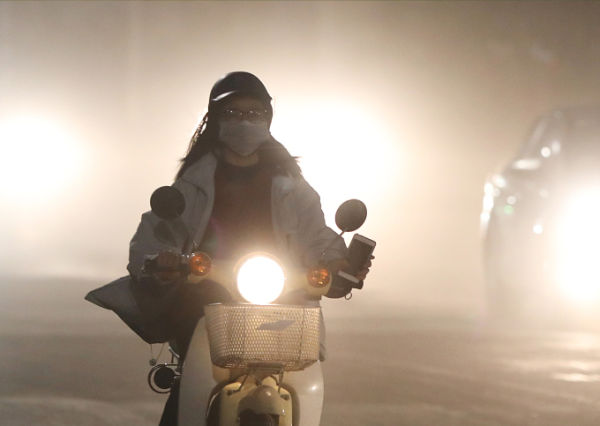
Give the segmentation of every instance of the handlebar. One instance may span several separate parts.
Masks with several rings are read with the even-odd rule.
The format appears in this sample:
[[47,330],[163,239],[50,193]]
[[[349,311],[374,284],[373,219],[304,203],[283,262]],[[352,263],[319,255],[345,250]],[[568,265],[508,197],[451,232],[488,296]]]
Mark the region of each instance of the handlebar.
[[174,268],[170,267],[160,267],[157,263],[157,258],[145,259],[144,266],[145,271],[150,273],[159,272],[179,272],[185,275],[192,274],[198,276],[206,276],[212,267],[212,261],[209,256],[201,252],[199,253],[183,254],[179,255],[179,261],[177,267]]
[[336,285],[350,287],[356,289],[363,289],[364,281],[359,279],[352,275],[344,271],[340,270],[336,275],[333,280],[333,285]]
[[[235,273],[239,266],[238,262],[224,261],[214,264],[207,254],[200,252],[188,254],[180,254],[178,263],[176,267],[158,267],[157,258],[147,259],[144,264],[145,271],[150,273],[161,272],[180,272],[187,282],[196,283],[208,279],[217,283],[230,290],[231,294],[237,293],[237,289]],[[312,270],[297,271],[291,270],[286,270],[286,292],[295,290],[304,289],[309,294],[315,297],[320,297],[328,293],[331,287],[343,288],[347,292],[351,289],[363,289],[363,281],[342,270],[333,275],[324,268],[316,268]]]

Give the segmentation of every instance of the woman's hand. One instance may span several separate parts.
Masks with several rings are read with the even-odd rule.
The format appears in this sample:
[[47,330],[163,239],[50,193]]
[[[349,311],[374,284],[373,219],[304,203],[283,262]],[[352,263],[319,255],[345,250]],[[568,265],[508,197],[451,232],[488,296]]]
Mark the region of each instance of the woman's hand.
[[160,280],[165,281],[175,281],[181,277],[181,273],[178,269],[180,260],[180,255],[172,252],[164,251],[159,253],[156,259],[157,272],[154,273]]
[[372,265],[372,261],[375,257],[371,255],[370,258],[356,274],[355,276],[360,280],[363,281],[366,277]]
[[[339,281],[336,285],[335,280],[326,296],[332,298],[340,298],[345,296],[353,290],[349,283],[344,284]],[[333,276],[337,275],[338,271],[343,270],[350,270],[350,264],[347,259],[338,259],[331,261],[327,264],[327,268]],[[371,259],[375,258],[372,256],[355,275],[358,280],[364,280],[369,271],[369,269],[372,264]]]
[[[334,260],[328,263],[328,268],[333,275],[337,274],[338,270],[349,270],[350,266],[349,262],[345,259],[337,259],[339,260]],[[364,280],[369,272],[372,265],[372,259],[374,259],[374,256],[370,256],[370,258],[363,266],[354,276],[360,280]]]

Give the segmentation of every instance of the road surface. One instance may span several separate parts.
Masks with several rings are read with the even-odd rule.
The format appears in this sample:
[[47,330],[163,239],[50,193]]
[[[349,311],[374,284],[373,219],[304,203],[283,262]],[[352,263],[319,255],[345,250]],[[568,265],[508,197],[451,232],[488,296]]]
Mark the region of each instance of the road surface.
[[[432,315],[415,317],[332,319],[327,321],[329,359],[323,364],[326,383],[326,396],[322,425],[333,426],[422,425],[600,425],[600,335],[590,331],[564,331],[512,326],[492,327],[479,320],[460,318],[437,318]],[[82,298],[89,286],[73,282],[4,282],[1,287],[4,297],[0,302],[0,423],[4,425],[157,425],[165,398],[150,391],[146,383],[150,350],[111,313],[83,302]]]

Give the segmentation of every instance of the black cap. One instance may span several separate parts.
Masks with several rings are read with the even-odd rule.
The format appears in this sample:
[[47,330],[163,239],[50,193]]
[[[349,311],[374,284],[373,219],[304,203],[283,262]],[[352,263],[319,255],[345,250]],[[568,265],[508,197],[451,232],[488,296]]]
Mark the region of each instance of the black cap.
[[240,71],[235,71],[227,74],[215,83],[210,92],[210,103],[218,102],[232,95],[237,94],[248,95],[269,103],[272,98],[267,91],[263,83],[254,75],[248,72]]

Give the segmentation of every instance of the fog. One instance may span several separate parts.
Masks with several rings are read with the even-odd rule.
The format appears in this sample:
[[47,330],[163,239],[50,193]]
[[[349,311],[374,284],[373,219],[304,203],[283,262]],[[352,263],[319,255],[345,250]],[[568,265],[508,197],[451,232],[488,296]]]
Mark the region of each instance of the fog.
[[[168,359],[167,350],[149,347],[111,313],[82,300],[87,291],[126,274],[129,242],[155,188],[172,183],[190,138],[206,110],[211,86],[229,71],[246,70],[259,76],[273,98],[274,114],[271,131],[300,162],[305,178],[319,192],[326,221],[333,227],[336,207],[347,198],[359,198],[367,204],[369,214],[359,233],[377,241],[375,259],[362,291],[354,291],[352,301],[324,300],[328,359],[323,364],[325,392],[322,422],[328,425],[598,425],[600,368],[596,319],[579,328],[526,326],[520,322],[487,322],[480,227],[485,178],[500,170],[516,154],[535,118],[557,107],[600,103],[600,2],[438,2],[290,2],[173,2],[40,2],[0,1],[0,362],[4,375],[0,395],[0,423],[15,425],[138,425],[157,424],[165,400],[147,387],[148,358]],[[561,316],[552,304],[551,319]]]
[[348,198],[361,198],[369,207],[369,216],[360,233],[378,241],[376,256],[366,287],[352,303],[366,312],[391,313],[411,307],[481,313],[483,296],[479,225],[484,180],[515,153],[534,117],[557,106],[587,104],[600,99],[599,3],[586,2],[142,2],[0,2],[0,96],[2,251],[0,270],[3,276],[49,276],[93,279],[99,284],[125,274],[128,243],[155,187],[170,184],[196,125],[206,110],[210,88],[219,77],[233,70],[248,70],[263,80],[274,100],[273,134],[300,160],[306,177],[320,194],[326,217],[332,227],[336,205]]

